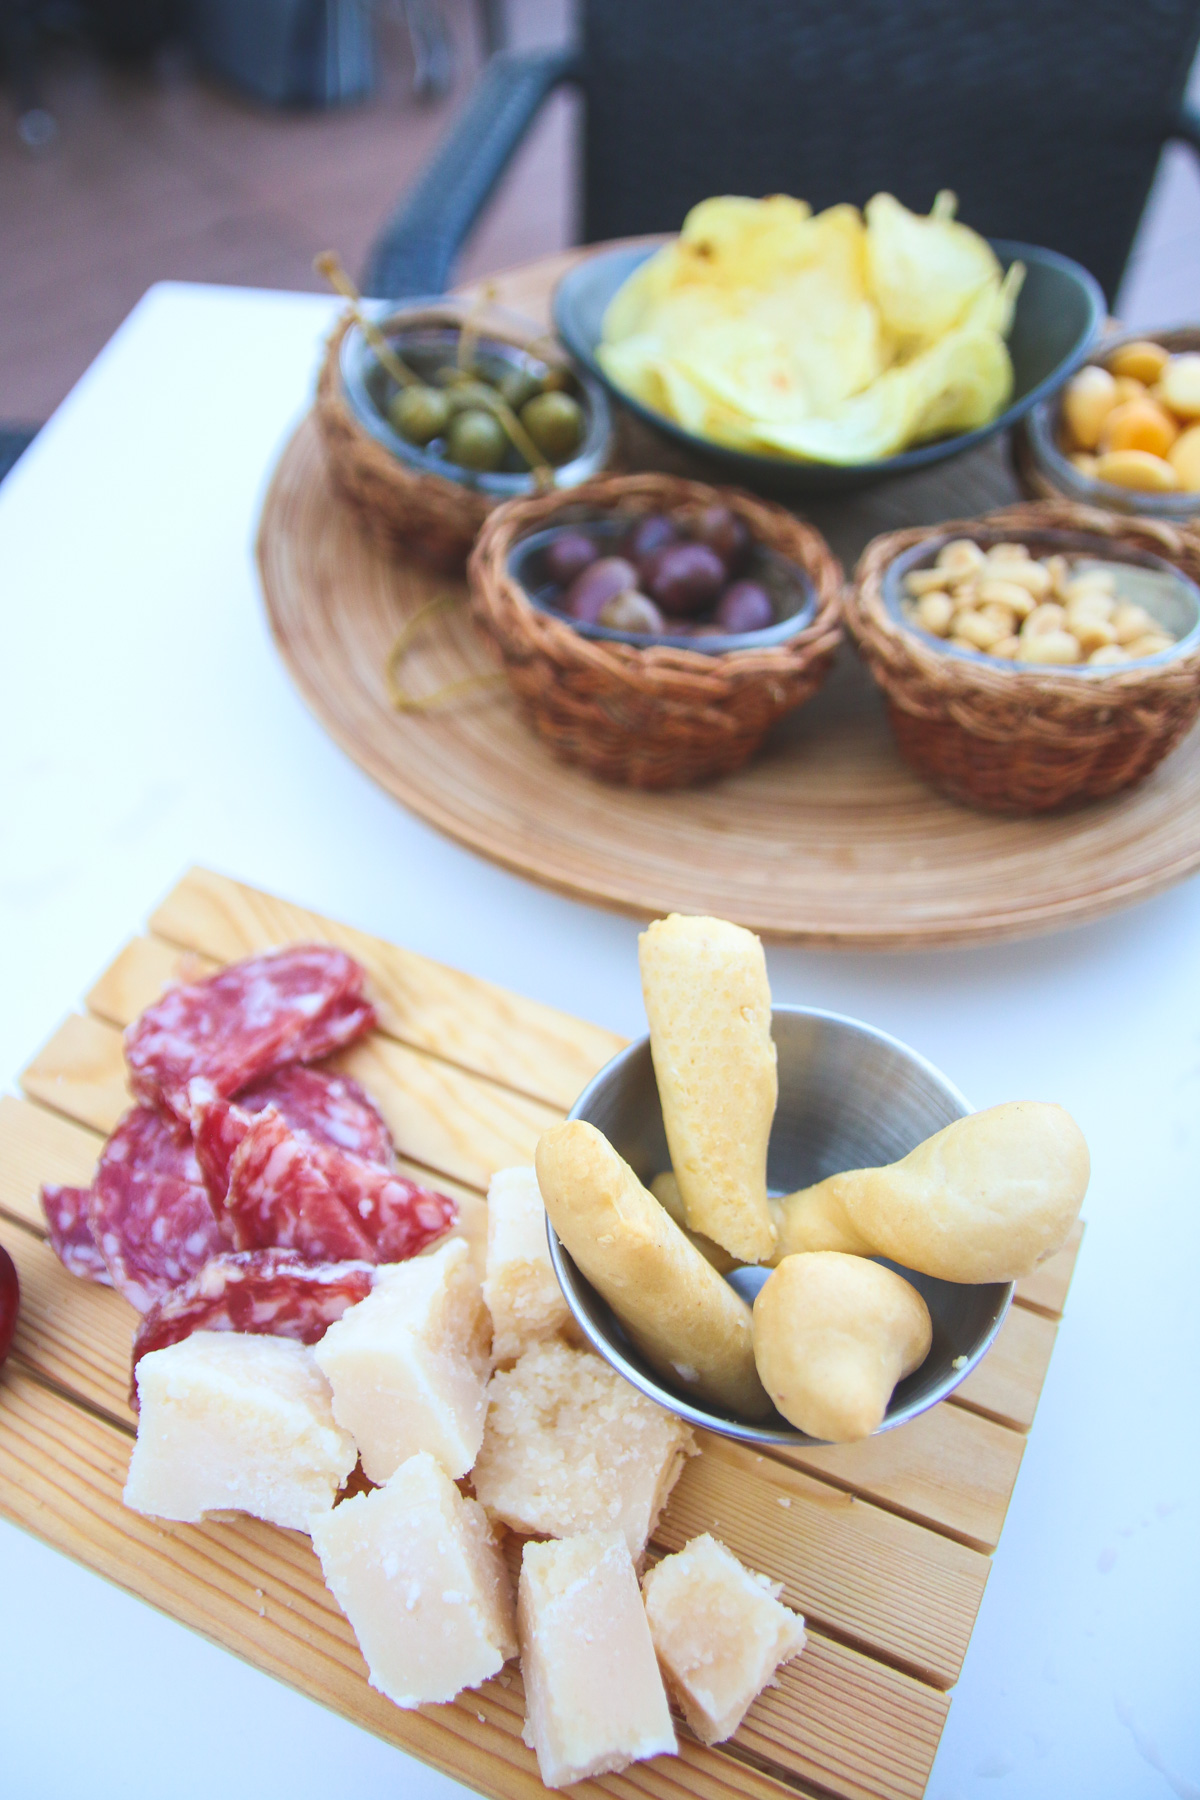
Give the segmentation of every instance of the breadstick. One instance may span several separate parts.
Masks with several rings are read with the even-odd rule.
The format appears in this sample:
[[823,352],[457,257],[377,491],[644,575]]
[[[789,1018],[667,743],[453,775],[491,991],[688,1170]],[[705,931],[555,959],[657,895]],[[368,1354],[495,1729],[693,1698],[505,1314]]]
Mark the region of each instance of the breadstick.
[[702,1234],[690,1230],[676,1179],[672,1171],[664,1171],[653,1179],[649,1190],[684,1234],[719,1274],[724,1275],[741,1265],[724,1248]]
[[1081,1206],[1091,1172],[1087,1145],[1077,1124],[1060,1105],[1019,1101],[997,1106],[953,1122],[891,1166],[839,1173],[778,1203],[779,1258],[803,1251],[840,1250],[863,1255],[881,1254],[918,1272],[961,1283],[1010,1281],[1031,1274],[1039,1263],[1062,1247]]
[[578,1267],[614,1310],[629,1335],[655,1369],[699,1399],[753,1420],[767,1417],[772,1409],[755,1367],[750,1308],[705,1260],[599,1131],[584,1121],[569,1121],[551,1128],[538,1141],[535,1160],[540,1190],[551,1222]]
[[771,1000],[762,945],[752,932],[716,919],[673,914],[651,925],[639,940],[639,956],[652,1055],[672,1164],[690,1228],[717,1242],[741,1262],[762,1262],[775,1253],[775,1229],[767,1203],[766,1176],[767,1147],[777,1099],[776,1051],[771,1036]]

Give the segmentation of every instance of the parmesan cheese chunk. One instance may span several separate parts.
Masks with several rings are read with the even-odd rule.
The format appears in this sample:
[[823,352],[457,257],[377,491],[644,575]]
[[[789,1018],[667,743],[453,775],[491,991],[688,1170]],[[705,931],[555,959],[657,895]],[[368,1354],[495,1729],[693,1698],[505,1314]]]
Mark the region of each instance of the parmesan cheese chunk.
[[488,1390],[489,1407],[483,1442],[472,1476],[475,1493],[491,1515],[516,1530],[533,1535],[565,1537],[588,1531],[620,1530],[634,1559],[640,1557],[655,1521],[694,1445],[691,1429],[643,1396],[597,1356],[553,1340],[528,1349],[511,1371],[494,1374]]
[[665,1680],[697,1736],[708,1745],[726,1740],[736,1731],[753,1700],[771,1680],[780,1664],[801,1653],[806,1641],[803,1618],[778,1602],[780,1586],[749,1570],[719,1541],[705,1533],[656,1565],[644,1578],[643,1595],[651,1636]]
[[553,1269],[548,1246],[546,1213],[533,1167],[501,1169],[492,1177],[488,1191],[487,1259],[483,1293],[493,1324],[492,1360],[499,1365],[513,1362],[529,1345],[555,1335],[567,1326],[571,1315]]
[[345,1312],[316,1346],[316,1360],[332,1387],[334,1416],[355,1437],[366,1476],[375,1483],[386,1481],[404,1461],[421,1451],[430,1451],[453,1479],[469,1472],[483,1436],[488,1365],[488,1325],[477,1274],[464,1240],[452,1239],[432,1254],[393,1267],[367,1298]]
[[308,1531],[312,1515],[331,1510],[338,1488],[356,1465],[353,1439],[335,1423],[329,1388],[308,1346],[284,1338],[198,1331],[186,1339],[143,1356],[138,1364],[139,1425],[124,1495],[126,1506],[145,1514],[194,1524],[213,1511],[238,1510],[285,1527]]
[[619,1532],[598,1532],[524,1547],[518,1593],[518,1625],[526,1700],[525,1742],[535,1751],[545,1786],[557,1789],[591,1776],[623,1769],[634,1761],[678,1750],[630,1555]]
[[476,1686],[499,1671],[517,1648],[510,1577],[481,1506],[462,1495],[431,1454],[421,1453],[407,1460],[383,1487],[345,1501],[314,1523],[312,1537],[327,1583],[351,1624],[368,1665],[370,1684],[403,1709],[450,1700],[463,1689]]

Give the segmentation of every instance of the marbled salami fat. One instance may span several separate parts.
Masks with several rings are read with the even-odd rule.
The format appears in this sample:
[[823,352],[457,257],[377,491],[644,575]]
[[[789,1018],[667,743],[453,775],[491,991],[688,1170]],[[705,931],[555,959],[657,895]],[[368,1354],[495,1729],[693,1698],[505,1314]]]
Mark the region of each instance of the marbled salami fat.
[[311,1265],[290,1250],[271,1249],[216,1255],[188,1281],[164,1296],[141,1320],[133,1345],[131,1402],[137,1408],[136,1369],[142,1355],[175,1343],[199,1330],[288,1337],[307,1344],[316,1343],[343,1313],[368,1295],[377,1277],[376,1266],[361,1261]]
[[229,1230],[214,1217],[193,1148],[190,1129],[153,1108],[138,1105],[125,1114],[102,1152],[88,1203],[88,1225],[113,1285],[142,1313],[158,1299],[194,1274],[214,1255],[231,1247]]
[[51,1246],[66,1269],[77,1277],[112,1286],[111,1279],[92,1233],[88,1215],[91,1190],[44,1182],[41,1188],[41,1204],[47,1223]]
[[190,1120],[194,1108],[214,1098],[229,1098],[268,1073],[285,1065],[315,1060],[355,1040],[375,1024],[374,1009],[364,996],[364,970],[345,953],[330,946],[310,945],[281,948],[231,965],[200,981],[171,988],[125,1031],[125,1052],[134,1093],[143,1104],[163,1106],[182,1120]]
[[220,1215],[229,1184],[229,1171],[233,1156],[249,1128],[252,1117],[273,1105],[289,1126],[383,1168],[395,1169],[395,1154],[389,1130],[373,1101],[354,1079],[295,1063],[274,1071],[240,1092],[234,1101],[217,1100],[198,1108],[193,1122],[197,1157],[215,1211]]

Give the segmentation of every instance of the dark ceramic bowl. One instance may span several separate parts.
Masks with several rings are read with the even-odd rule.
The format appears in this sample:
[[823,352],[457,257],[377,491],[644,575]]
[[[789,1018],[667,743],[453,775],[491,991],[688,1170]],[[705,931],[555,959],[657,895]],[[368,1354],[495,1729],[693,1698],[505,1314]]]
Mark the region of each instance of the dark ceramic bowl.
[[582,637],[645,648],[668,647],[713,654],[772,647],[787,642],[809,626],[817,610],[817,591],[804,569],[766,547],[755,545],[739,577],[760,581],[771,596],[776,611],[775,623],[756,632],[696,636],[668,631],[657,634],[636,633],[574,620],[554,603],[559,590],[546,574],[544,559],[547,548],[564,529],[586,528],[587,535],[608,546],[608,553],[616,555],[619,544],[634,521],[634,515],[598,517],[582,513],[577,521],[566,516],[552,528],[533,534],[515,544],[508,558],[509,573],[519,582],[532,605],[571,626]]
[[[779,1099],[770,1142],[767,1182],[775,1195],[788,1193],[846,1169],[881,1165],[899,1159],[935,1132],[973,1110],[959,1092],[921,1056],[889,1036],[852,1019],[813,1009],[777,1005],[773,1010],[773,1034],[778,1051]],[[974,1369],[998,1333],[1011,1301],[1013,1284],[955,1284],[891,1265],[918,1289],[930,1309],[933,1343],[924,1364],[896,1386],[880,1431],[899,1426],[945,1398]],[[790,1445],[815,1442],[779,1416],[756,1424],[706,1405],[667,1383],[634,1346],[606,1302],[584,1278],[554,1232],[548,1227],[553,1264],[574,1318],[592,1345],[614,1368],[651,1399],[695,1425],[750,1443]],[[646,1185],[670,1164],[648,1036],[622,1050],[586,1087],[569,1115],[595,1124]],[[727,1279],[750,1301],[771,1271],[761,1268],[736,1269]]]
[[1011,425],[1062,384],[1085,359],[1107,312],[1100,285],[1080,265],[1054,252],[1006,240],[990,240],[1005,270],[1016,260],[1025,264],[1027,274],[1017,302],[1008,344],[1014,367],[1014,395],[1005,411],[986,426],[914,448],[887,459],[850,465],[800,461],[727,449],[699,437],[627,395],[608,378],[596,359],[605,309],[626,278],[668,238],[654,242],[599,250],[565,274],[554,295],[554,321],[560,337],[576,360],[630,412],[720,472],[720,477],[756,491],[783,495],[854,490],[937,463],[980,444]]

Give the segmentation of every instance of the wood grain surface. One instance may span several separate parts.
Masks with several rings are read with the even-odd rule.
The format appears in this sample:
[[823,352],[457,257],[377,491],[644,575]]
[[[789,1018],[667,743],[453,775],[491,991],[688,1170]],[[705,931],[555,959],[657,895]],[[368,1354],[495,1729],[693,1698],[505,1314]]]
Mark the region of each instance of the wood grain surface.
[[[834,947],[936,946],[1041,933],[1090,919],[1158,892],[1200,867],[1200,730],[1133,793],[1056,816],[1021,820],[977,813],[941,798],[909,772],[895,753],[878,694],[851,650],[844,650],[827,688],[777,728],[763,754],[738,774],[702,788],[660,794],[609,786],[555,760],[525,722],[502,679],[421,713],[396,713],[383,671],[401,628],[431,599],[466,595],[461,583],[375,551],[329,487],[314,424],[306,422],[284,452],[263,508],[258,551],[267,615],[284,663],[316,717],[353,759],[397,799],[446,834],[508,868],[565,893],[643,918],[675,910],[714,912],[772,937]],[[1002,443],[862,494],[814,500],[805,508],[849,566],[870,536],[899,526],[973,515],[1019,498]],[[496,672],[491,655],[460,605],[429,621],[412,644],[402,675],[408,692],[428,696],[465,677]],[[570,255],[496,278],[497,299],[545,319],[553,286]]]
[[[13,1355],[0,1376],[0,1511],[212,1639],[497,1800],[521,1800],[543,1791],[519,1734],[524,1708],[516,1666],[452,1705],[401,1713],[369,1688],[351,1630],[325,1588],[306,1538],[248,1520],[191,1528],[146,1520],[124,1509],[120,1497],[135,1422],[128,1404],[129,1350],[137,1315],[116,1292],[69,1277],[47,1245],[36,1191],[42,1179],[86,1184],[107,1131],[126,1104],[119,1030],[170,982],[272,942],[318,938],[361,952],[356,933],[203,871],[192,871],[95,984],[86,1011],[62,1023],[25,1073],[25,1098],[0,1098],[0,1238],[17,1261],[24,1296]],[[1042,1381],[1074,1258],[1073,1248],[1015,1308],[993,1352],[957,1396],[909,1425],[863,1444],[776,1458],[708,1436],[686,1469],[654,1536],[656,1557],[706,1529],[784,1584],[784,1597],[808,1616],[810,1647],[761,1698],[729,1745],[707,1751],[681,1732],[681,1753],[584,1786],[609,1795],[770,1799],[800,1791],[863,1800],[916,1800],[922,1793],[964,1655]],[[567,1108],[562,1060],[582,1083],[618,1044],[610,1035],[369,939],[372,988],[384,999],[384,1028],[345,1056],[378,1098],[411,1167],[457,1195],[478,1254],[487,1220],[482,1188],[496,1163],[528,1157],[540,1126]],[[502,1043],[512,1048],[513,1084],[500,1079]]]

